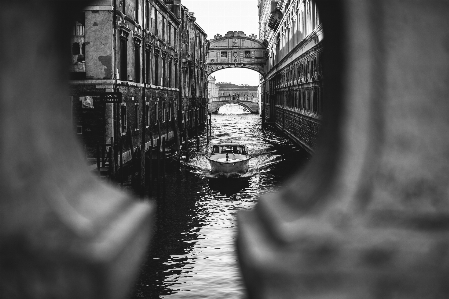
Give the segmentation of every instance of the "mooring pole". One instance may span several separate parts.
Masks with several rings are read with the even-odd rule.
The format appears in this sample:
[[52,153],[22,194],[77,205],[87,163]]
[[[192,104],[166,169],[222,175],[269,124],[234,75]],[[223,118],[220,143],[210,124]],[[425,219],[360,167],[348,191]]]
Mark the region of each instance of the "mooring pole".
[[150,129],[150,141],[149,160],[149,165],[148,167],[149,171],[147,176],[148,184],[148,191],[151,196],[152,186],[152,173],[153,153],[154,144],[152,131]]
[[121,185],[123,185],[124,178],[123,161],[123,149],[121,145],[120,148],[120,158],[119,156],[120,162],[120,177]]
[[165,171],[166,155],[166,140],[165,136],[162,140],[162,169],[163,181],[165,178]]
[[114,139],[115,138],[111,137],[111,145],[110,150],[111,148],[110,164],[109,166],[111,170],[110,173],[112,178],[116,177],[115,176],[115,170],[116,172],[115,165],[115,158],[114,143]]
[[99,173],[100,171],[100,144],[98,141],[97,146],[97,151],[96,149],[97,155],[97,169]]
[[209,124],[208,133],[211,138],[212,136],[212,121],[211,119],[212,115],[210,112],[208,115],[209,120]]

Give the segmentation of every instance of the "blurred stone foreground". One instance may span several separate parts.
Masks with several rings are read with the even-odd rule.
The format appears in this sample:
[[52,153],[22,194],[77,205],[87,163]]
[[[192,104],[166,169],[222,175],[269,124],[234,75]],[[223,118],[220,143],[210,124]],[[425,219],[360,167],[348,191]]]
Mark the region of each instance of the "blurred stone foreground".
[[[449,204],[448,200],[449,164],[449,100],[449,0],[322,0],[318,3],[325,36],[325,113],[321,143],[307,168],[279,193],[262,197],[254,210],[239,213],[238,255],[249,298],[449,298]],[[0,145],[0,298],[126,298],[148,245],[154,216],[154,204],[132,199],[129,195],[104,184],[89,173],[71,127],[67,72],[71,14],[89,3],[84,1],[15,0],[1,2],[0,19],[0,120],[1,124]]]

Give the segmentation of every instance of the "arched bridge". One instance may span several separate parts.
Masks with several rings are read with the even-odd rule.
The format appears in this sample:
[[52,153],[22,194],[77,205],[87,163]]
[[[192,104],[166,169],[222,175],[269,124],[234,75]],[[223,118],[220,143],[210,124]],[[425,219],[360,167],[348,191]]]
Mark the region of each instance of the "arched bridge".
[[207,68],[206,69],[207,76],[219,70],[227,68],[244,68],[251,69],[258,72],[264,76],[266,71],[265,68],[268,56],[267,47],[268,43],[260,40],[254,35],[247,36],[243,31],[229,31],[224,37],[218,34],[214,36],[214,39],[210,40],[206,61]]
[[251,113],[255,114],[259,114],[259,104],[260,103],[251,101],[231,100],[223,100],[221,101],[214,101],[208,104],[209,113],[217,113],[219,109],[223,106],[227,104],[237,104],[245,108]]

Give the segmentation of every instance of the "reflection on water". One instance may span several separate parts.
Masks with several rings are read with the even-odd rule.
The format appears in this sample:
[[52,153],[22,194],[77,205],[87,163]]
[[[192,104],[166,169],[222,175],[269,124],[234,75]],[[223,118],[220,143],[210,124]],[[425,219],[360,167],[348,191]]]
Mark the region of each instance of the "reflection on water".
[[250,112],[249,110],[237,104],[227,104],[220,107],[220,109],[218,111],[219,114],[230,114],[234,115],[239,114],[249,114]]
[[[180,165],[173,161],[166,164],[166,175],[158,182],[153,177],[152,192],[158,203],[156,231],[147,260],[141,269],[141,273],[131,298],[244,298],[244,291],[235,255],[236,211],[243,209],[252,209],[260,194],[276,190],[284,180],[309,158],[308,154],[285,138],[270,130],[261,131],[260,116],[249,114],[240,115],[212,115],[212,144],[227,141],[239,142],[246,145],[252,157],[250,161],[248,176],[237,179],[222,179],[210,178],[210,167],[207,157],[209,147],[206,143],[206,138],[202,136],[200,152],[193,151],[196,147],[192,142],[190,160]],[[159,186],[158,192],[154,191]]]
[[210,178],[208,182],[209,182],[209,187],[212,191],[216,191],[220,194],[225,195],[230,197],[235,194],[249,187],[250,186],[248,177],[243,177],[239,178]]

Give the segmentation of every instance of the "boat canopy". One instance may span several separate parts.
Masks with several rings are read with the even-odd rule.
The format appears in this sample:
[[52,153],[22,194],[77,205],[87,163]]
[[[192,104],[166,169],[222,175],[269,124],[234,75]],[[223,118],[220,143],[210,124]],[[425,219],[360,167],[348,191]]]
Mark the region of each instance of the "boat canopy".
[[244,145],[234,144],[228,143],[230,144],[226,144],[214,145],[212,151],[213,154],[229,153],[236,154],[245,154],[247,153],[246,148]]

